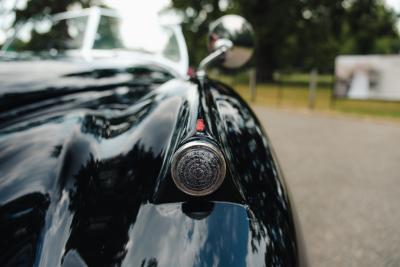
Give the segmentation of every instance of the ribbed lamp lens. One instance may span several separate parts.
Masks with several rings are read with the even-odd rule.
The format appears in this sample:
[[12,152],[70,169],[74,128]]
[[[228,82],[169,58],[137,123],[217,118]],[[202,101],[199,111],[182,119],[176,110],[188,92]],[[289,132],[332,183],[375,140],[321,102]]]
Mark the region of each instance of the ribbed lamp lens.
[[226,171],[226,166],[224,158],[219,149],[210,143],[202,141],[193,141],[184,145],[176,151],[173,157],[171,169],[172,177],[177,187],[182,191],[190,195],[197,196],[202,196],[210,194],[218,189],[222,183],[224,179]]

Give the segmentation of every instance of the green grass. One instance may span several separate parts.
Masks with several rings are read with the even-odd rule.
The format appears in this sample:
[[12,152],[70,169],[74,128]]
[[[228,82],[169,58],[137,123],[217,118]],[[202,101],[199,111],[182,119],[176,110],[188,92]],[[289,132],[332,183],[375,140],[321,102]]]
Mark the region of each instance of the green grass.
[[[400,102],[393,102],[366,100],[359,100],[339,99],[333,102],[331,99],[332,89],[324,87],[319,87],[317,90],[314,110],[319,111],[323,111],[357,115],[359,116],[376,117],[395,119],[400,121]],[[309,88],[303,86],[268,84],[262,84],[257,86],[256,101],[251,103],[251,104],[275,107],[306,109],[309,108]],[[250,103],[250,91],[248,85],[241,84],[237,84],[233,86],[241,96]]]
[[[283,83],[291,83],[308,84],[310,79],[310,75],[305,73],[296,73],[292,74],[284,74],[280,75],[280,81]],[[326,85],[330,85],[333,83],[333,79],[332,75],[324,74],[320,74],[317,79],[317,83],[319,84]]]
[[[279,82],[267,84],[258,84],[256,92],[256,102],[250,102],[250,90],[248,84],[248,72],[243,72],[237,75],[228,76],[215,72],[210,72],[210,76],[230,85],[246,100],[252,104],[274,107],[278,107],[294,109],[309,109],[309,74],[300,73],[282,74],[279,77]],[[332,103],[332,89],[334,80],[332,75],[318,75],[317,88],[314,111],[347,114],[347,115],[388,119],[393,120],[400,121],[400,102],[365,100],[337,99]]]
[[[274,75],[276,82],[286,85],[297,87],[307,87],[310,79],[310,75],[305,73],[298,73],[286,74],[284,73],[279,75]],[[220,73],[215,69],[209,72],[209,76],[216,79],[224,82],[231,85],[244,84],[249,84],[249,77],[248,72],[241,72],[235,75],[225,75]],[[320,87],[325,88],[332,88],[334,80],[332,75],[324,74],[320,74],[317,78],[317,82]]]

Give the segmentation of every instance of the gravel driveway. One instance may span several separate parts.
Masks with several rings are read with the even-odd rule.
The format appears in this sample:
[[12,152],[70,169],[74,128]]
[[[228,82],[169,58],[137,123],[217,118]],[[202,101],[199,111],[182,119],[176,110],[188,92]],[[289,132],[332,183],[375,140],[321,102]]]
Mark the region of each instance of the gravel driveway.
[[400,124],[361,120],[350,118],[265,108],[255,107],[254,109],[271,139],[279,159],[299,215],[308,252],[310,266],[400,266]]

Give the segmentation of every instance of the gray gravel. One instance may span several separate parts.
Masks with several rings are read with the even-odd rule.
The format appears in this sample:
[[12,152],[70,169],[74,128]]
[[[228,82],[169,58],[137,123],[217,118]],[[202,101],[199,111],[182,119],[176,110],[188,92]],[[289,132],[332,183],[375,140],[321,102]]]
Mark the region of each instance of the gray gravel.
[[310,266],[400,266],[400,124],[385,122],[369,121],[342,117],[255,107],[254,109],[270,137],[283,169],[301,224],[308,252]]

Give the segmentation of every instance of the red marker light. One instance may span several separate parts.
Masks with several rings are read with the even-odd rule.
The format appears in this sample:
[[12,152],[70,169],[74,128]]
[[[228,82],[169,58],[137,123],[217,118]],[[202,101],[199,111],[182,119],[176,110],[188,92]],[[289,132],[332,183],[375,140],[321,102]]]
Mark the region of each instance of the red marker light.
[[202,119],[198,119],[196,125],[196,130],[201,132],[204,131],[205,127],[204,120]]
[[193,67],[189,67],[188,70],[187,75],[190,77],[194,77],[195,75],[195,71]]

